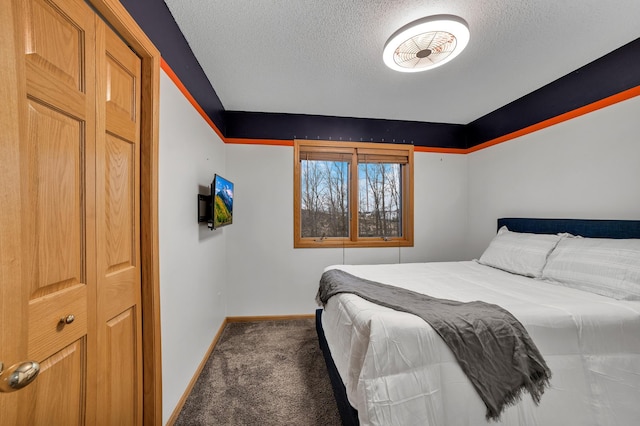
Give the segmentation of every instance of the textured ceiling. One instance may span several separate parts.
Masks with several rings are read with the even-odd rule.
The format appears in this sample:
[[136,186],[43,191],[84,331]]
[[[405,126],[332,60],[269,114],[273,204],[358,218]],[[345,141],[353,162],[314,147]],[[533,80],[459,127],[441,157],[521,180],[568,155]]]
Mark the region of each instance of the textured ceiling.
[[[310,114],[465,124],[529,93],[635,39],[640,37],[640,0],[329,0],[164,0],[170,10],[226,110]],[[468,21],[471,34],[469,45],[461,55],[446,65],[423,73],[398,73],[387,68],[382,61],[382,50],[389,36],[402,26],[419,18],[437,14],[454,14]]]

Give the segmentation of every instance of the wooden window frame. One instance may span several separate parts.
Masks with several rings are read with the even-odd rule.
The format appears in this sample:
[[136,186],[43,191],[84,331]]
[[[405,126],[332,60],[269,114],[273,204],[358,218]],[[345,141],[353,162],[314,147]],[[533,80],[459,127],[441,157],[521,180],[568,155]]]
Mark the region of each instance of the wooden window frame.
[[[414,148],[410,145],[341,141],[299,140],[294,141],[294,248],[377,247],[413,247],[413,208],[414,204],[413,189],[413,166]],[[301,160],[303,155],[313,155],[315,152],[319,157],[331,157],[350,156],[349,175],[349,236],[320,238],[316,237],[302,237],[301,198]],[[374,159],[392,162],[401,157],[405,157],[406,161],[402,168],[402,237],[359,237],[358,216],[358,154],[368,156],[369,160]]]

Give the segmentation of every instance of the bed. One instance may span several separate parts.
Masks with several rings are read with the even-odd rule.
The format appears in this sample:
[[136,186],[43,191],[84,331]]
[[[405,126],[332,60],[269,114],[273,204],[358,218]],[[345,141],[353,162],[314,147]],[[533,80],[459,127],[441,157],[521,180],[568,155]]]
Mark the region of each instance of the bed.
[[[435,297],[463,301],[483,300],[506,308],[522,323],[544,357],[552,373],[550,384],[538,405],[525,393],[520,401],[506,408],[497,421],[486,420],[485,406],[450,350],[433,328],[417,316],[383,307],[352,294],[339,294],[330,298],[316,316],[316,326],[343,424],[384,425],[627,425],[638,424],[640,417],[640,280],[640,221],[502,218],[498,220],[498,233],[479,261],[383,265],[336,265],[326,269],[339,269],[365,279],[406,288]],[[593,258],[575,260],[588,252]],[[518,252],[521,247],[532,248],[529,252]]]

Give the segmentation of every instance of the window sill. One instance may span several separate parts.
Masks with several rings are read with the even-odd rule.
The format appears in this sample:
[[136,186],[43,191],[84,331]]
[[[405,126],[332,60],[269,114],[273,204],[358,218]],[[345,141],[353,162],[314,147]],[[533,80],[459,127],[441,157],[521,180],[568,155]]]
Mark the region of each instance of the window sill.
[[310,239],[303,239],[294,242],[294,248],[366,248],[389,247],[413,247],[413,241],[405,239],[396,239],[390,238],[386,241],[381,238],[373,238],[361,239],[356,241],[328,238],[321,240],[308,238]]

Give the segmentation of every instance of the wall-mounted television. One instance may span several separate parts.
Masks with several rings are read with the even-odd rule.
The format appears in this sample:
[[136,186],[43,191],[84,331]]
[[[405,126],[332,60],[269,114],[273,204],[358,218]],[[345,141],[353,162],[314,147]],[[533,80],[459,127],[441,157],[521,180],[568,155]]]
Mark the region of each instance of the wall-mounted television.
[[234,184],[221,176],[216,174],[210,186],[210,195],[198,194],[198,223],[207,222],[209,229],[216,229],[233,223],[233,212]]
[[212,216],[211,223],[209,223],[209,227],[213,229],[232,224],[233,220],[233,210],[234,184],[221,176],[216,174],[212,183],[211,182],[212,208],[211,206]]

